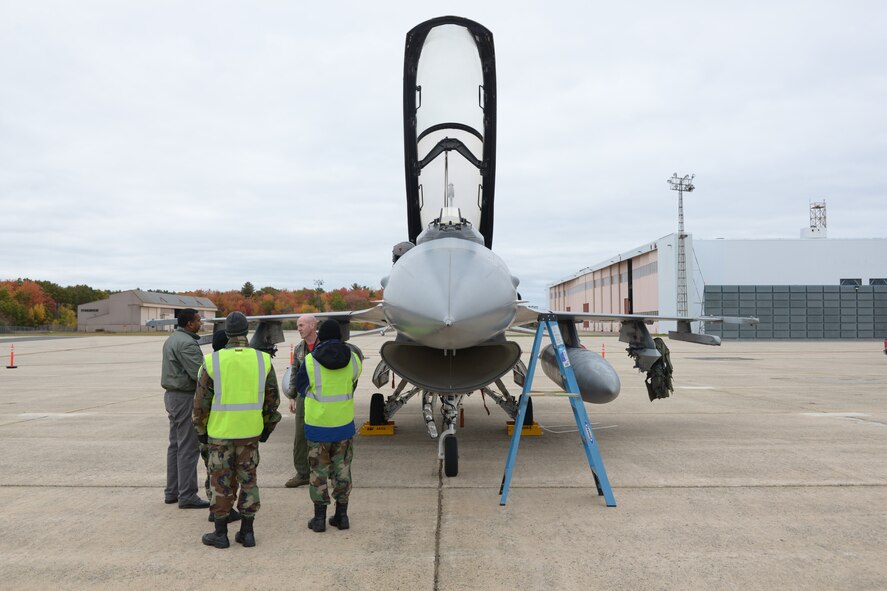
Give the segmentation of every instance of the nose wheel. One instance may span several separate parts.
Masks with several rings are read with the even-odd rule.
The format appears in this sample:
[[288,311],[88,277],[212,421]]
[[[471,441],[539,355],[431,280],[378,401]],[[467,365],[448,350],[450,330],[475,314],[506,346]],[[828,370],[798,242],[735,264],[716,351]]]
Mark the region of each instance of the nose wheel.
[[443,451],[444,455],[443,459],[444,463],[444,472],[447,477],[455,477],[458,473],[458,443],[455,435],[445,435],[443,442]]

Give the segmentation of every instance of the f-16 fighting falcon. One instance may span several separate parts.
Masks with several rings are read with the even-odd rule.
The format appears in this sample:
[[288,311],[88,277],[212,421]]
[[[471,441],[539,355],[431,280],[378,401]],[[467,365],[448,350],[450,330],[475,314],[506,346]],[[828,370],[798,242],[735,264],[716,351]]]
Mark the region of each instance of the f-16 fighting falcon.
[[[496,142],[496,67],[492,32],[465,17],[444,16],[421,23],[407,33],[404,58],[403,109],[407,211],[407,240],[394,245],[391,272],[382,281],[385,299],[369,310],[313,313],[317,318],[334,318],[341,323],[343,339],[349,339],[351,322],[371,323],[396,332],[396,337],[382,346],[372,381],[378,389],[394,376],[398,385],[391,395],[372,394],[369,424],[384,425],[414,396],[420,401],[429,436],[439,440],[439,452],[447,477],[458,474],[457,422],[463,398],[477,391],[494,400],[512,419],[517,415],[519,400],[508,391],[502,378],[511,371],[519,385],[526,375],[519,344],[508,340],[505,332],[532,324],[543,314],[555,314],[584,402],[599,404],[615,400],[621,388],[617,372],[602,356],[582,348],[575,323],[588,320],[621,322],[620,336],[639,371],[646,373],[651,400],[670,395],[671,369],[665,344],[652,338],[645,324],[663,320],[677,321],[678,330],[669,334],[669,338],[719,346],[719,337],[691,333],[692,321],[750,323],[756,319],[656,316],[556,311],[532,308],[518,294],[519,281],[493,249]],[[248,317],[257,326],[250,346],[273,353],[284,339],[281,323],[300,314]],[[540,359],[545,375],[564,387],[552,345],[541,350]],[[435,405],[440,404],[440,427],[434,413]],[[533,424],[530,405],[525,424]]]

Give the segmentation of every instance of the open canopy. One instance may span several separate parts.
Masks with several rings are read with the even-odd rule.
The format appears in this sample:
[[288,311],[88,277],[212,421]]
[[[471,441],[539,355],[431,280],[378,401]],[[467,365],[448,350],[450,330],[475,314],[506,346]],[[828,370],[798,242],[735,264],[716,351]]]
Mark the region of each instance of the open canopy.
[[496,103],[495,60],[492,33],[482,25],[464,18],[449,16],[429,20],[415,27],[407,34],[404,63],[404,138],[409,240],[414,242],[423,229],[437,217],[444,206],[458,207],[463,215],[481,234],[487,247],[492,245],[495,168],[495,137]]

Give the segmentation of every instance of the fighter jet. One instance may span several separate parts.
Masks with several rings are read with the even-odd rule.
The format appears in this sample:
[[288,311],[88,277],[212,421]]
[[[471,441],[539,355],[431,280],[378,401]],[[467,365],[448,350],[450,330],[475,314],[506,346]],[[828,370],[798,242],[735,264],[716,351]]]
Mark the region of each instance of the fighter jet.
[[[421,23],[407,33],[404,58],[403,107],[408,240],[394,245],[390,273],[382,280],[384,299],[371,309],[313,314],[337,319],[342,324],[344,338],[349,338],[351,322],[371,323],[396,332],[396,338],[383,344],[372,381],[378,389],[394,378],[398,385],[388,397],[376,392],[371,398],[369,424],[384,425],[411,399],[419,396],[428,434],[439,441],[438,453],[447,476],[458,475],[457,425],[463,398],[477,391],[492,399],[512,418],[516,418],[520,400],[509,392],[502,378],[511,371],[515,382],[522,386],[527,370],[522,362],[520,345],[507,339],[507,332],[536,323],[540,314],[555,314],[584,403],[607,403],[618,397],[621,380],[605,358],[582,347],[575,324],[588,319],[621,322],[620,337],[640,371],[646,372],[650,399],[669,396],[671,371],[664,342],[652,338],[645,324],[663,320],[676,320],[679,328],[668,337],[712,345],[721,344],[718,337],[691,333],[691,322],[751,322],[755,319],[731,319],[711,317],[674,317],[553,311],[530,307],[518,294],[519,281],[493,249],[496,123],[496,66],[492,32],[477,22],[449,15]],[[251,345],[273,353],[284,338],[280,323],[299,314],[249,317],[258,324]],[[540,351],[541,366],[548,377],[563,387],[563,382],[551,344]],[[438,402],[442,416],[440,428],[434,415]],[[531,404],[524,424],[533,423]]]

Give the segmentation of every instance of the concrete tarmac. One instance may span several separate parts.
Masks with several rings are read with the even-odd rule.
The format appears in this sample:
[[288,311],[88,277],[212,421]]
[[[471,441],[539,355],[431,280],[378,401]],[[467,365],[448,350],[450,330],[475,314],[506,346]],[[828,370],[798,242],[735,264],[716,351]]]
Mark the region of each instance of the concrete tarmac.
[[[640,375],[615,337],[587,337],[588,348],[605,353],[623,380],[621,396],[612,404],[588,407],[618,506],[610,509],[597,494],[566,399],[541,396],[534,398],[536,420],[548,429],[541,437],[522,437],[507,506],[500,507],[498,493],[510,441],[505,431],[506,414],[476,393],[465,402],[465,426],[459,433],[459,476],[445,478],[415,398],[396,415],[397,436],[356,438],[350,530],[315,533],[305,527],[313,509],[306,488],[287,489],[282,485],[292,474],[293,419],[282,402],[284,419],[262,450],[258,473],[262,505],[256,521],[257,547],[247,549],[235,543],[225,551],[201,545],[200,536],[211,529],[206,510],[184,510],[163,503],[168,422],[159,381],[162,336],[106,336],[16,342],[16,369],[0,369],[0,500],[7,514],[0,522],[0,587],[7,589],[675,589],[886,589],[887,581],[887,360],[881,342],[728,342],[719,348],[671,342],[676,390],[672,399],[650,402]],[[368,357],[357,395],[358,422],[366,420],[379,348],[385,337],[373,336],[356,341]],[[290,356],[287,342],[273,364],[281,377]],[[534,390],[554,388],[539,369]],[[516,339],[529,357],[531,337]]]

